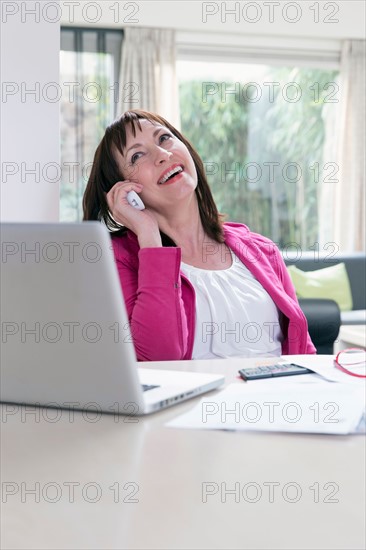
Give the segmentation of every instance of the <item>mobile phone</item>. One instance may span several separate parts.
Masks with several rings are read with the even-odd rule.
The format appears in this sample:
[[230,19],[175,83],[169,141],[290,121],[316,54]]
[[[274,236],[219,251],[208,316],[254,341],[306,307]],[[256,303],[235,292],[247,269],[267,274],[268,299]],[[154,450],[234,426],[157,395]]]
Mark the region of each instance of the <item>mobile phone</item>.
[[313,373],[314,372],[304,367],[302,367],[293,363],[275,363],[277,364],[259,366],[252,368],[247,368],[239,370],[240,376],[245,380],[265,379],[265,378],[285,376]]
[[139,210],[141,210],[145,209],[145,205],[141,199],[135,191],[129,191],[127,195],[127,200],[130,205]]

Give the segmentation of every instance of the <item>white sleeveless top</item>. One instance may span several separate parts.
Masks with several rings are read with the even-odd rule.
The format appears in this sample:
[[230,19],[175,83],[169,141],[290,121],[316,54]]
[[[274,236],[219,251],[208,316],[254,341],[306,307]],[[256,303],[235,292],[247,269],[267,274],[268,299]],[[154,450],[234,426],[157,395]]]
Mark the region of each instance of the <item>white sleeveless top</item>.
[[196,294],[196,324],[192,359],[202,359],[232,357],[254,357],[258,356],[281,355],[281,343],[283,337],[279,322],[279,311],[268,293],[235,254],[231,249],[232,264],[229,268],[222,270],[207,270],[195,267],[181,262],[181,271],[186,276],[193,286]]

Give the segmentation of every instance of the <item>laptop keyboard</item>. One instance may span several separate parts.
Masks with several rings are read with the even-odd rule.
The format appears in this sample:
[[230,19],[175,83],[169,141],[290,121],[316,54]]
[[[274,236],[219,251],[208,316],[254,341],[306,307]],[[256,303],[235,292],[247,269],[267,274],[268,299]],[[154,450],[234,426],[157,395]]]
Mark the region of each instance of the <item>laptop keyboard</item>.
[[142,388],[144,392],[147,391],[160,387],[161,386],[153,385],[148,385],[144,385],[143,383]]

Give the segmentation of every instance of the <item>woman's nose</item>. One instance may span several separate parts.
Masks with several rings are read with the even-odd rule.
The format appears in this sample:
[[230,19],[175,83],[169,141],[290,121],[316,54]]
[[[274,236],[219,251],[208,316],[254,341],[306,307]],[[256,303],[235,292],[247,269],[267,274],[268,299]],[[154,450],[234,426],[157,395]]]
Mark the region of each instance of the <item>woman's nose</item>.
[[157,146],[155,157],[155,160],[156,164],[160,164],[165,161],[169,160],[172,155],[172,152],[168,151],[165,149],[161,147]]

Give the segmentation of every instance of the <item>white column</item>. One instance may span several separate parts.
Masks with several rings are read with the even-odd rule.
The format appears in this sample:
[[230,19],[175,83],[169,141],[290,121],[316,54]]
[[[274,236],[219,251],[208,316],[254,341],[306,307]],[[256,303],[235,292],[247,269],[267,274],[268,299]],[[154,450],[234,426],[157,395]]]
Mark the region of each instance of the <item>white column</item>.
[[59,81],[60,33],[61,10],[58,2],[47,3],[39,2],[2,1],[0,5],[1,15],[1,131],[0,152],[1,174],[1,221],[15,221],[46,222],[59,220],[59,189],[61,177],[59,117],[60,101],[56,94],[60,94]]

